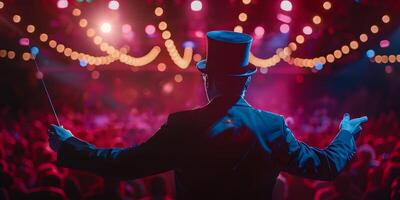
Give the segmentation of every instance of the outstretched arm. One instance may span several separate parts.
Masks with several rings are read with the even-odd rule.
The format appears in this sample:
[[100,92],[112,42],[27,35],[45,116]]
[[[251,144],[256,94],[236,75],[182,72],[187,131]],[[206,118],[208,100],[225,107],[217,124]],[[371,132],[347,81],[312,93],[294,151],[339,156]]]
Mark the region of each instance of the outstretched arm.
[[283,140],[281,140],[280,145],[276,145],[277,149],[277,158],[281,161],[283,170],[294,175],[310,178],[324,180],[332,180],[341,172],[352,158],[356,150],[355,138],[357,134],[359,134],[361,130],[361,124],[367,121],[367,117],[363,117],[350,120],[350,116],[346,113],[340,125],[340,130],[337,135],[329,145],[324,149],[322,149],[311,147],[304,143],[297,140],[283,121]]
[[[176,163],[175,152],[178,146],[176,137],[171,133],[170,125],[167,123],[151,138],[146,142],[135,147],[127,148],[97,148],[93,145],[74,137],[70,137],[64,141],[62,141],[57,150],[57,160],[59,165],[70,168],[88,171],[104,176],[114,177],[124,179],[133,179],[162,172],[172,169]],[[54,144],[67,130],[52,124],[49,135],[50,139],[50,144]],[[52,145],[56,147],[57,145]]]

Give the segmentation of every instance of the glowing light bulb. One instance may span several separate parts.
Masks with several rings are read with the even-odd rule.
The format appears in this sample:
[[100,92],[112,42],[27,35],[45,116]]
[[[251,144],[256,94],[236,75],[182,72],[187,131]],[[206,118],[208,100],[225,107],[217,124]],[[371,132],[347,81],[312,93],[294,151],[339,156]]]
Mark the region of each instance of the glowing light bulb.
[[259,26],[257,26],[254,30],[255,35],[259,38],[261,38],[265,33],[265,29],[263,27]]
[[282,24],[280,27],[280,32],[283,33],[288,33],[290,30],[290,28],[288,24]]
[[107,33],[111,32],[112,28],[111,24],[109,23],[103,23],[100,28],[102,32]]
[[156,29],[155,29],[154,25],[148,25],[145,27],[145,31],[147,35],[153,35],[154,34]]
[[303,33],[307,35],[311,35],[313,31],[311,27],[309,26],[305,26],[303,29]]
[[202,2],[198,0],[194,0],[196,1],[192,1],[191,4],[191,10],[194,11],[200,11],[202,8]]
[[286,0],[285,0],[281,2],[280,6],[282,10],[287,11],[291,11],[293,6],[292,7],[292,3],[290,1]]
[[66,0],[59,0],[57,3],[57,7],[61,9],[67,8],[68,6],[68,1]]
[[108,8],[112,10],[118,10],[119,8],[119,2],[115,0],[113,0],[108,3]]

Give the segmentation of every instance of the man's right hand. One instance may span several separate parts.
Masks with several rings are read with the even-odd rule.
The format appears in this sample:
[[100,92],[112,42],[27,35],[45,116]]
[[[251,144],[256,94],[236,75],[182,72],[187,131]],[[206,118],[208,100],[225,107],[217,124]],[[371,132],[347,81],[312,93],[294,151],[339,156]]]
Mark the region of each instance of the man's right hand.
[[343,130],[347,131],[356,136],[362,129],[361,125],[369,120],[368,119],[366,116],[365,116],[358,118],[350,119],[350,115],[347,113],[345,113],[343,119],[340,124],[340,129]]

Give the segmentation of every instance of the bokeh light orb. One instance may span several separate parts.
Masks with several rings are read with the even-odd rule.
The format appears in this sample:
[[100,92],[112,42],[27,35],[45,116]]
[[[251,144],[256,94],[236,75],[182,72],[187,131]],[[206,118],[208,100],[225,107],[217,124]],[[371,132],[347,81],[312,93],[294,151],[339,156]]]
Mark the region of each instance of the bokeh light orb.
[[131,32],[132,29],[131,25],[127,24],[123,24],[121,28],[123,33],[127,33]]
[[390,46],[390,41],[388,40],[381,40],[380,43],[380,47],[382,48],[386,48]]
[[166,64],[161,62],[161,64],[160,62],[157,66],[157,70],[161,72],[164,72],[166,69]]
[[391,74],[393,71],[393,67],[391,65],[387,65],[386,67],[385,65],[385,71],[387,74]]
[[100,28],[103,33],[107,33],[111,32],[112,28],[111,24],[106,22],[102,24]]
[[332,3],[328,1],[325,1],[323,4],[323,8],[326,10],[330,10],[332,7]]
[[296,37],[296,41],[299,45],[300,44],[304,43],[305,39],[304,36],[300,35],[299,35],[297,36]]
[[21,19],[20,15],[14,15],[13,17],[13,21],[14,23],[18,23],[22,20]]
[[92,71],[91,75],[92,79],[99,79],[100,75],[101,74],[97,71]]
[[145,33],[148,35],[153,35],[154,34],[156,30],[154,25],[149,24],[149,26],[148,24],[145,28]]
[[57,5],[58,8],[63,9],[68,7],[68,1],[66,0],[58,0]]
[[246,13],[243,12],[239,14],[238,18],[241,22],[245,22],[247,19],[248,18]]
[[313,31],[311,27],[309,26],[305,26],[303,29],[303,33],[307,35],[311,35]]
[[26,31],[29,33],[33,33],[35,30],[35,26],[33,25],[28,25]]
[[390,16],[388,15],[384,15],[382,18],[382,22],[387,23],[391,22],[390,21]]
[[157,7],[154,11],[155,15],[157,16],[161,16],[163,13],[163,9],[161,7]]
[[368,36],[364,33],[359,36],[361,37],[359,37],[361,42],[367,42],[368,40]]
[[284,24],[280,25],[280,32],[283,33],[288,33],[290,30],[290,26],[287,24]]
[[367,49],[366,56],[369,58],[373,58],[375,55],[375,51],[371,49],[369,49],[368,51]]
[[288,0],[283,0],[280,4],[280,8],[285,11],[291,11],[293,7],[291,2]]
[[312,20],[314,24],[320,24],[322,20],[323,19],[319,16],[318,15],[314,16]]
[[257,26],[254,30],[254,32],[255,36],[259,38],[263,37],[263,36],[265,33],[265,29],[261,26]]
[[186,48],[194,48],[195,47],[195,43],[192,41],[186,41],[183,43],[183,47]]
[[202,9],[202,2],[198,0],[195,0],[191,2],[191,10],[194,11],[201,11]]
[[176,74],[174,77],[175,82],[180,83],[183,81],[183,76],[180,74]]
[[1,0],[0,3],[0,9],[4,8],[4,4]]
[[108,7],[109,9],[114,10],[118,10],[119,8],[119,2],[115,0],[111,0],[110,2],[109,0]]
[[243,31],[243,27],[239,25],[238,25],[234,27],[234,32],[237,32],[242,33]]
[[377,33],[379,32],[379,27],[376,25],[372,25],[370,29],[372,33],[376,34]]

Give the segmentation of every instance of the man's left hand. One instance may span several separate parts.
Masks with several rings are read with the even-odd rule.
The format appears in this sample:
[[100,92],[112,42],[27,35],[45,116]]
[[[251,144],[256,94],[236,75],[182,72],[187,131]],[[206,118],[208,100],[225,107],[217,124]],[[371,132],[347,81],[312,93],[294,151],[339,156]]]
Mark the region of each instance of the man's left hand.
[[48,131],[49,137],[49,144],[51,148],[52,149],[56,152],[58,151],[62,143],[71,137],[73,137],[73,135],[70,130],[65,129],[61,126],[58,126],[51,124]]

